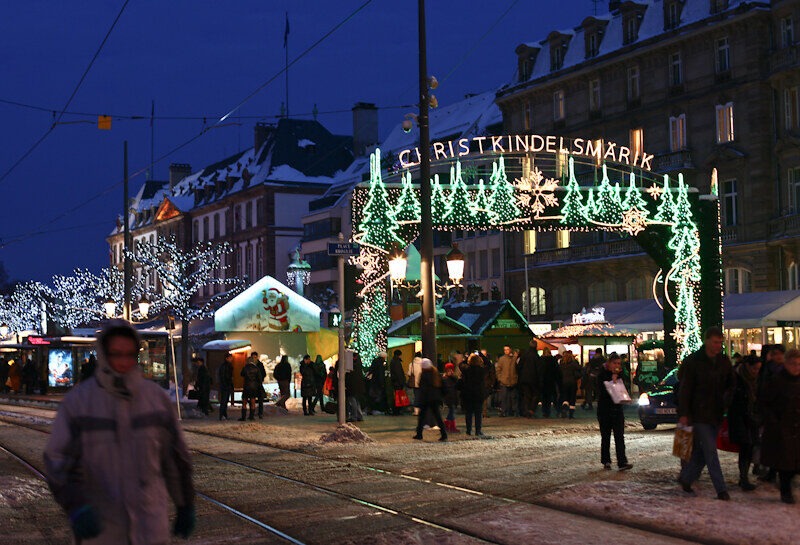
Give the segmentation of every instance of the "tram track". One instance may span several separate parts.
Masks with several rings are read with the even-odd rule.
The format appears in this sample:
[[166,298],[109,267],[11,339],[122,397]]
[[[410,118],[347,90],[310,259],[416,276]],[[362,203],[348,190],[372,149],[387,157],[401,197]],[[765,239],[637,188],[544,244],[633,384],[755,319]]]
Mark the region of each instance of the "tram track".
[[[561,506],[554,506],[544,502],[538,502],[527,499],[512,498],[478,489],[407,474],[358,462],[336,460],[332,458],[240,438],[231,437],[189,427],[185,427],[185,433],[251,446],[294,459],[300,458],[322,464],[322,473],[346,467],[349,471],[358,470],[380,476],[374,489],[380,489],[381,478],[387,484],[386,479],[402,480],[419,485],[417,493],[421,498],[430,493],[426,488],[435,487],[468,497],[486,499],[491,505],[506,505],[527,509],[534,508],[541,510],[540,515],[569,515],[578,521],[582,520],[640,532],[643,539],[669,536],[674,539],[687,540],[687,535],[667,529],[659,529],[657,533],[645,525],[611,523],[606,519]],[[256,472],[284,482],[289,482],[388,514],[401,517],[408,521],[459,534],[490,543],[504,543],[493,538],[492,533],[476,532],[447,517],[437,516],[430,517],[410,509],[402,509],[384,501],[364,497],[364,492],[359,496],[342,490],[343,486],[352,486],[352,483],[337,483],[337,487],[288,476],[286,471],[277,472],[252,463],[224,457],[205,450],[194,448],[194,452],[209,459],[252,472]],[[295,462],[281,460],[281,465],[292,466]],[[692,541],[698,543],[717,544],[713,541]],[[459,504],[466,500],[458,499]],[[370,481],[368,476],[363,481]]]

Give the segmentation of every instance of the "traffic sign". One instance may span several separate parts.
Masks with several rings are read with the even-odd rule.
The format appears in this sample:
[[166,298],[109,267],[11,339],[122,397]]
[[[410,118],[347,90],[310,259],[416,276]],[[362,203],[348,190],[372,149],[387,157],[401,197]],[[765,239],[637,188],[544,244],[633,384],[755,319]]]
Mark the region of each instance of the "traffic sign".
[[358,245],[353,243],[328,243],[328,252],[327,252],[329,256],[354,256],[359,254],[360,249]]
[[337,312],[328,312],[328,327],[332,328],[339,327],[341,323],[342,319],[341,313]]

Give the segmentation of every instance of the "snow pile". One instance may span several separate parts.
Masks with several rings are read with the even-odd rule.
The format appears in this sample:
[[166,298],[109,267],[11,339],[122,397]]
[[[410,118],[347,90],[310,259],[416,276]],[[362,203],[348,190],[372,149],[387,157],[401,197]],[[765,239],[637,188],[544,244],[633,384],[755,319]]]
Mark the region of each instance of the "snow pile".
[[342,425],[337,426],[336,430],[328,434],[322,435],[319,442],[326,443],[370,443],[375,441],[362,431],[358,427],[351,423],[347,423]]

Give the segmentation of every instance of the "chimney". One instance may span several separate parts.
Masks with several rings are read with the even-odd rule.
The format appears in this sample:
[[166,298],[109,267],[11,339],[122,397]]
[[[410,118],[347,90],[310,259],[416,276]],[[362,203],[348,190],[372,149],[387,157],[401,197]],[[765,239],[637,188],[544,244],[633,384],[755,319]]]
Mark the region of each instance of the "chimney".
[[169,185],[171,189],[184,178],[191,174],[191,164],[175,163],[171,163],[169,167]]
[[261,148],[265,143],[271,133],[274,129],[274,127],[264,122],[257,122],[254,128],[254,153],[258,153]]
[[609,12],[614,12],[618,10],[619,9],[622,2],[621,0],[610,0],[609,3]]
[[378,108],[372,103],[357,102],[352,109],[353,115],[353,151],[355,156],[362,156],[366,154],[367,150],[370,146],[378,144]]

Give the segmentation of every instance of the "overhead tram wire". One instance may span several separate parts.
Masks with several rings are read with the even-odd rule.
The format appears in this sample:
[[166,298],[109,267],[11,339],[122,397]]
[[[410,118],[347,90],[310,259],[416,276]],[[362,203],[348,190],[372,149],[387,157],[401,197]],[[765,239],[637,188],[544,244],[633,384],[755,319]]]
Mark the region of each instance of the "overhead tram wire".
[[77,93],[103,48],[124,11],[130,0],[125,0],[117,15],[100,44],[64,106],[48,130],[7,170],[0,176],[0,184],[51,134],[61,119]]
[[[211,130],[216,128],[268,85],[282,75],[284,71],[313,50],[342,26],[373,1],[367,0],[305,50],[285,67],[280,69],[277,73],[251,93],[226,114],[209,127],[204,126],[200,132],[157,158],[147,165],[130,174],[129,179],[135,178],[173,154],[194,142]],[[112,184],[102,191],[54,217],[39,226],[30,234],[18,236],[14,242],[20,242],[33,236],[44,228],[69,215],[122,185],[123,181],[121,180]]]

